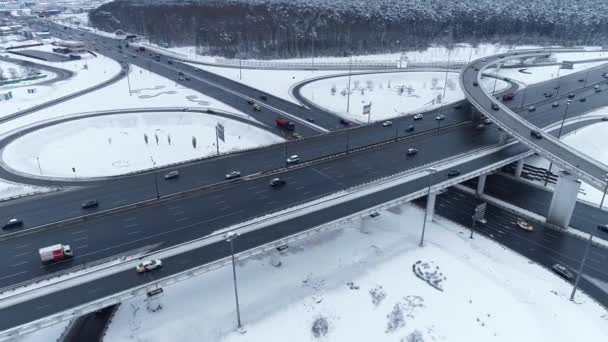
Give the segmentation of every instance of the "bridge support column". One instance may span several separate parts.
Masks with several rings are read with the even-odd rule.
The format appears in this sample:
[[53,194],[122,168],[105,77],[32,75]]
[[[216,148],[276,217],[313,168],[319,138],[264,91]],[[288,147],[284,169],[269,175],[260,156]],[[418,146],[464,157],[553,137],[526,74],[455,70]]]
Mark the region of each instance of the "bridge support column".
[[434,193],[430,193],[427,199],[426,212],[426,216],[427,222],[430,222],[434,220],[434,213],[436,198],[437,193],[435,191]]
[[482,195],[484,192],[486,181],[487,175],[481,175],[478,177],[477,190],[477,195]]
[[564,229],[568,227],[573,213],[577,198],[578,193],[581,183],[575,176],[565,171],[559,171],[559,178],[555,189],[553,195],[546,221],[548,223]]
[[521,159],[516,162],[515,175],[515,177],[520,178],[523,170],[524,164],[524,159]]

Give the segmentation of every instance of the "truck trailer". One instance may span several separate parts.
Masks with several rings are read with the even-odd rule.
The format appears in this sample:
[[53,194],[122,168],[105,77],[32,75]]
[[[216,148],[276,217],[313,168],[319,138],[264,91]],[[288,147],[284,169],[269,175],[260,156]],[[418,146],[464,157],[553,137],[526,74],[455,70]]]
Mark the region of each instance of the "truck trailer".
[[70,245],[57,244],[39,249],[39,254],[42,262],[45,263],[60,261],[73,256],[72,251]]

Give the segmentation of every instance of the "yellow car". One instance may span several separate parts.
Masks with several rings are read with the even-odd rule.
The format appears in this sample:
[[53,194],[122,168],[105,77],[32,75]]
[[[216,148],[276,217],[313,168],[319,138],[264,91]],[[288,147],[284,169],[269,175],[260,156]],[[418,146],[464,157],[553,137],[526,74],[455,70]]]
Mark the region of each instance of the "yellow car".
[[524,230],[528,231],[532,231],[535,229],[531,225],[524,221],[518,221],[517,224],[518,227]]

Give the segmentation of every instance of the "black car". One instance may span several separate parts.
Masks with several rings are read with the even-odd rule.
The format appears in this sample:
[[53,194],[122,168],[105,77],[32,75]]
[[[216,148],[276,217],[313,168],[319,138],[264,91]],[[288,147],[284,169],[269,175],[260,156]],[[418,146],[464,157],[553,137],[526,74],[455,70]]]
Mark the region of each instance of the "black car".
[[460,175],[460,171],[456,169],[454,169],[450,170],[447,174],[447,176],[451,178],[451,177],[455,177],[459,175]]
[[255,102],[251,99],[247,99],[247,103],[250,105],[253,105],[254,103]]
[[598,224],[597,229],[602,231],[608,233],[608,224],[601,224],[603,225],[599,225]]
[[98,207],[98,201],[94,199],[92,199],[82,203],[81,205],[82,209],[89,209]]
[[406,132],[410,132],[414,131],[415,127],[413,125],[409,125],[405,130]]
[[542,135],[540,131],[536,130],[532,130],[531,133],[532,136],[537,139],[542,139]]
[[500,109],[498,105],[496,103],[492,103],[491,108],[496,111],[498,111]]
[[315,122],[315,119],[311,117],[307,117],[309,118],[306,118],[307,121],[313,123]]
[[345,126],[349,126],[350,124],[350,122],[345,119],[340,119],[340,124],[344,125]]
[[474,81],[473,84],[473,86],[478,86],[478,82],[476,81]]
[[8,229],[20,227],[23,225],[23,221],[19,219],[15,218],[12,218],[5,223],[2,228],[4,229]]
[[462,104],[458,103],[460,104],[456,104],[453,108],[457,110],[462,108]]
[[259,98],[264,101],[267,101],[267,96],[265,95],[260,95]]
[[586,98],[584,97],[582,97],[578,100],[581,102],[586,102]]
[[574,93],[570,93],[569,95],[568,93],[568,98],[574,98],[575,96],[575,94]]

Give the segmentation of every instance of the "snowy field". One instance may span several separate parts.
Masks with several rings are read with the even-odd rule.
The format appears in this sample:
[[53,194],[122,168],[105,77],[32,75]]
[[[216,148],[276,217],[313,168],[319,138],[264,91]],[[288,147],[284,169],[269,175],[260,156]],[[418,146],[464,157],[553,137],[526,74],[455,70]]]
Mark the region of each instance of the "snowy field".
[[12,63],[0,60],[0,82],[3,81],[10,80],[32,76],[46,76],[46,77],[39,79],[11,84],[7,84],[0,86],[0,92],[13,91],[14,88],[19,87],[27,86],[44,81],[52,80],[56,75],[53,73],[48,71],[35,68],[28,68]]
[[[567,300],[572,287],[550,272],[479,235],[473,240],[468,239],[468,230],[443,219],[427,226],[425,248],[418,247],[423,211],[408,205],[385,211],[376,219],[366,218],[291,246],[280,267],[271,266],[269,255],[240,262],[237,271],[242,320],[247,331],[244,335],[234,332],[236,324],[231,268],[227,267],[166,288],[160,303],[163,307],[160,311],[149,312],[143,296],[122,303],[105,339],[114,342],[141,341],[315,341],[506,341],[602,341],[608,334],[607,316],[605,311],[579,291],[575,304]],[[442,291],[436,289],[412,273],[413,265],[430,267],[430,271],[438,270],[434,279]]]
[[[302,88],[302,95],[320,106],[338,114],[363,123],[368,120],[368,116],[363,114],[363,106],[372,103],[370,121],[378,121],[401,115],[427,110],[452,102],[464,99],[464,95],[460,88],[458,81],[459,73],[448,73],[446,82],[446,72],[409,72],[405,73],[392,73],[351,76],[350,110],[346,112],[348,100],[348,76],[321,80],[308,84]],[[494,79],[484,78],[483,85],[492,89],[494,85]],[[496,91],[503,89],[508,84],[502,81],[497,81]],[[443,98],[444,85],[448,85]]]
[[[161,113],[128,114],[114,115],[76,120],[44,128],[26,135],[17,139],[5,148],[2,155],[3,160],[13,168],[24,173],[60,177],[87,177],[116,175],[212,155],[216,153],[215,125],[220,122],[225,128],[225,142],[220,141],[220,154],[279,142],[282,139],[269,132],[241,122],[213,115],[187,112]],[[74,174],[72,168],[77,169]]]
[[[59,97],[64,96],[95,85],[111,78],[120,72],[120,65],[107,57],[100,55],[96,58],[87,54],[83,54],[83,59],[58,63],[36,60],[16,55],[10,55],[14,58],[32,61],[39,64],[45,64],[73,71],[76,74],[70,79],[43,86],[34,86],[26,88],[15,88],[13,92],[13,97],[10,101],[2,102],[3,111],[0,115],[10,114],[50,100]],[[44,51],[51,52],[52,45],[45,45],[41,47],[29,48]],[[35,89],[35,93],[28,93],[27,89]]]

